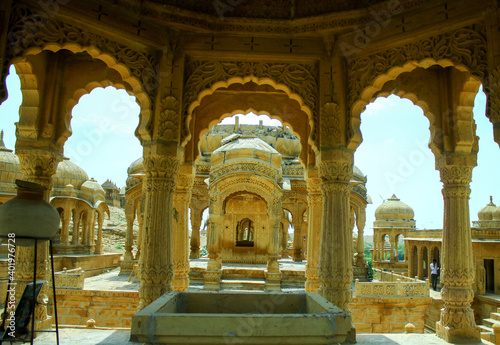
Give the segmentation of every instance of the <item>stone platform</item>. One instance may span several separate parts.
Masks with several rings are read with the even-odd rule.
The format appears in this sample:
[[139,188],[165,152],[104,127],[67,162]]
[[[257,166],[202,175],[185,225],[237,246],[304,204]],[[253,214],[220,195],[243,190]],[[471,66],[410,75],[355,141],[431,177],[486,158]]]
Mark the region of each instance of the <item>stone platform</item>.
[[[121,330],[105,329],[66,328],[60,329],[60,344],[65,345],[73,343],[77,340],[79,345],[136,345],[140,343],[130,342],[130,331]],[[430,345],[441,345],[450,344],[432,334],[357,334],[356,338],[358,345],[419,345],[423,344]],[[55,335],[52,333],[41,334],[35,341],[34,344],[41,345],[51,345],[55,344]],[[482,341],[471,345],[477,345],[482,344],[493,345],[490,342]]]

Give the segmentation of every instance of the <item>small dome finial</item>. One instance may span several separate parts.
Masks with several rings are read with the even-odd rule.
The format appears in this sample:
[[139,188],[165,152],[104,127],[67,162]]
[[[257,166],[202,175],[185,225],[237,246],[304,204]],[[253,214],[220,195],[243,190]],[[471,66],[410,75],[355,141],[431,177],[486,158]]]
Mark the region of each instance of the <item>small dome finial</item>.
[[2,129],[0,133],[0,140],[3,140],[4,136],[4,130]]

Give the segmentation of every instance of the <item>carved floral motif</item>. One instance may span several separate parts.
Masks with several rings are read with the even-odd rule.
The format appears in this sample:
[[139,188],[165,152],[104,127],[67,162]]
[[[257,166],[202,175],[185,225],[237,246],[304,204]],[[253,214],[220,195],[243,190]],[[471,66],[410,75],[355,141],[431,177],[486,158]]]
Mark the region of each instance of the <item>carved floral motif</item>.
[[109,54],[115,59],[129,68],[132,75],[140,81],[152,99],[154,98],[154,90],[158,81],[157,70],[158,59],[156,55],[141,51],[108,39],[91,32],[60,21],[18,3],[12,7],[8,33],[8,49],[5,63],[9,63],[12,59],[28,49],[34,47],[42,48],[49,43],[57,43],[61,45],[68,43],[75,43],[83,47],[95,47],[101,52]]
[[158,127],[158,137],[163,140],[170,140],[175,141],[179,139],[180,117],[180,105],[176,98],[172,96],[167,96],[161,101],[160,110],[159,122]]
[[486,32],[484,24],[475,24],[470,26],[451,31],[399,47],[350,60],[348,64],[348,83],[349,87],[348,102],[350,107],[358,100],[364,89],[373,83],[376,77],[389,72],[391,68],[401,66],[410,61],[421,61],[427,58],[432,58],[436,60],[449,59],[455,63],[467,66],[471,72],[484,80],[487,74],[487,53]]
[[[317,69],[316,65],[300,64],[274,63],[239,61],[212,61],[188,60],[186,63],[186,76],[184,100],[185,100],[184,113],[187,114],[187,109],[196,99],[201,91],[208,89],[217,82],[221,81],[225,81],[233,77],[245,77],[253,75],[258,78],[269,78],[280,84],[283,84],[289,87],[291,91],[301,96],[305,104],[314,111],[317,100],[318,87],[317,82]],[[183,139],[189,135],[187,128],[183,128]],[[316,134],[311,133],[312,140],[316,140]],[[317,124],[315,124],[313,131],[317,130]],[[183,125],[186,121],[182,121]]]

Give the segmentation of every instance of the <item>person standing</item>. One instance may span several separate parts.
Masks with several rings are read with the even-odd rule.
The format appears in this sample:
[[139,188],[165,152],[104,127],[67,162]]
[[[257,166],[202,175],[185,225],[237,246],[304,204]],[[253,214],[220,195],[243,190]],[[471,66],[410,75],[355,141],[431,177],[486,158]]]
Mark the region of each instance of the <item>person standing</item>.
[[437,287],[438,271],[440,269],[437,264],[437,260],[435,258],[431,264],[430,263],[431,275],[431,281],[432,287],[434,291],[437,291]]

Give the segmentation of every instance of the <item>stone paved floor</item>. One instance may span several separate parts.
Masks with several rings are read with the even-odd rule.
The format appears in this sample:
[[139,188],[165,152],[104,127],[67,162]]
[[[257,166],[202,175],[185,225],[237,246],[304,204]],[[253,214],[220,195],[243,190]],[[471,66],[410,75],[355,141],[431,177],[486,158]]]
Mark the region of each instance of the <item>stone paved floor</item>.
[[[119,269],[115,269],[109,272],[92,277],[86,278],[84,284],[84,290],[104,290],[108,291],[113,290],[138,291],[140,286],[139,282],[133,282],[134,278],[133,276],[131,282],[128,282],[129,277],[124,275],[118,277]],[[281,270],[305,271],[305,261],[298,263],[289,258],[279,260]],[[224,263],[222,268],[235,268],[258,269],[264,270],[266,267],[265,263],[261,265],[243,264],[228,264]],[[207,268],[208,258],[190,260],[190,267],[198,267]]]
[[[62,328],[60,332],[60,345],[72,345],[76,344],[81,345],[137,345],[138,343],[129,342],[130,331],[104,330],[97,330]],[[357,340],[359,345],[424,345],[443,345],[448,343],[432,334],[357,334]],[[39,336],[34,343],[38,345],[51,345],[56,344],[54,333],[49,333]],[[492,344],[487,342],[477,343],[478,344]]]

